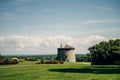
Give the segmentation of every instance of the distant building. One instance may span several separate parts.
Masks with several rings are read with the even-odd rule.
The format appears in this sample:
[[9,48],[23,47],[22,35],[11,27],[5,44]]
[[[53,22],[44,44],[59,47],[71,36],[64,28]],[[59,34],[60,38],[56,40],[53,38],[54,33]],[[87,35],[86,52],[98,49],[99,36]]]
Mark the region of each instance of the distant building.
[[10,59],[18,61],[20,60],[16,57],[14,57]]
[[75,48],[68,45],[62,46],[61,44],[61,47],[56,49],[58,50],[57,56],[57,60],[60,60],[70,62],[76,62],[75,53]]

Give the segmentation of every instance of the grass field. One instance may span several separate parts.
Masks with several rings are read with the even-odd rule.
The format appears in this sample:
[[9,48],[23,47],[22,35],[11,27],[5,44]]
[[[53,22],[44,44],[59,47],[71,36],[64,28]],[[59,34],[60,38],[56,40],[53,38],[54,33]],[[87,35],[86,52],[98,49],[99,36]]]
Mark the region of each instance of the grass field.
[[14,65],[0,65],[0,80],[120,80],[120,65],[111,65],[107,66],[109,65],[101,66],[100,65],[94,66],[90,65],[90,63],[73,63],[57,64],[34,64],[37,62],[30,62],[24,61],[24,62]]

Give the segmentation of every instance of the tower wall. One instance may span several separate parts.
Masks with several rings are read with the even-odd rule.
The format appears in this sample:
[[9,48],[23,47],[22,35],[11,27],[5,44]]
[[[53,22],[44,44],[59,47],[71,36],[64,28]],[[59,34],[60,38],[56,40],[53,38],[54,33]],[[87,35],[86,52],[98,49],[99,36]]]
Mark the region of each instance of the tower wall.
[[75,55],[75,50],[69,50],[65,52],[65,56],[67,57],[67,61],[70,62],[76,62]]
[[66,50],[58,49],[57,59],[60,60],[65,61],[66,57],[65,59],[65,53],[64,55],[65,51]]
[[76,62],[75,55],[75,49],[71,48],[67,49],[63,48],[58,48],[58,52],[57,59],[59,60],[71,62]]

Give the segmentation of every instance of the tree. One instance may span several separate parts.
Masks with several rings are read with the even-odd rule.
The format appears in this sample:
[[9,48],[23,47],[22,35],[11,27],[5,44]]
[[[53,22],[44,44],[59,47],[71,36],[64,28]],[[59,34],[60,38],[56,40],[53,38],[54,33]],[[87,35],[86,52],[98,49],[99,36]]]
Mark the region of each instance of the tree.
[[46,61],[45,57],[42,57],[41,60],[41,64],[45,64],[45,59]]
[[91,55],[92,54],[88,53],[86,55],[86,60],[87,62],[91,62]]
[[92,64],[98,65],[107,64],[120,64],[120,39],[115,39],[117,40],[109,40],[108,42],[104,41],[100,42],[100,43],[88,48],[89,52],[90,50]]
[[76,56],[76,61],[79,62],[91,62],[91,55],[92,54],[88,53],[85,55]]

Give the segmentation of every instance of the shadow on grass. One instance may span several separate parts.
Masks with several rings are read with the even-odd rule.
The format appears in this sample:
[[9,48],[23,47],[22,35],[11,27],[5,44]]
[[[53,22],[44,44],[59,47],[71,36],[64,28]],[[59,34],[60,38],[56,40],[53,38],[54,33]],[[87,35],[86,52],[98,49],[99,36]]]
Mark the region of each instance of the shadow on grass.
[[67,68],[65,69],[51,69],[48,71],[57,72],[62,72],[66,73],[64,72],[69,73],[85,73],[98,74],[120,74],[120,68],[83,68],[79,69],[71,68]]

